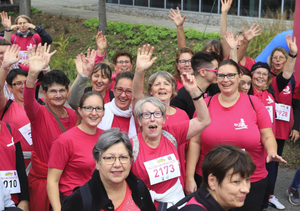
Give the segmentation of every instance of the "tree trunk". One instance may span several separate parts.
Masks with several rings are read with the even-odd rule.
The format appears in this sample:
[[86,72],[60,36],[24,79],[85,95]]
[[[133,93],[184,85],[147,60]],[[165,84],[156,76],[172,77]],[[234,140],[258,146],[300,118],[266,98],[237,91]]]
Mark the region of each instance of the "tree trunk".
[[20,15],[28,15],[26,16],[31,17],[31,0],[19,0],[19,11]]
[[103,31],[101,32],[105,35],[107,32],[107,28],[106,15],[106,11],[105,4],[106,0],[99,0],[98,7],[99,5],[98,10],[99,22],[99,26],[98,31]]

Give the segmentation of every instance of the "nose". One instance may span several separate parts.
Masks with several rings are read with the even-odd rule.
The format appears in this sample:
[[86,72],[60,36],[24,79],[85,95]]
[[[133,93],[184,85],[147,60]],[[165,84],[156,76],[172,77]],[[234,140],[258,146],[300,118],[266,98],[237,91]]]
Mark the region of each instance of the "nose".
[[242,184],[240,190],[241,192],[246,193],[246,194],[250,192],[250,181],[246,181],[242,182]]
[[96,109],[93,109],[91,113],[94,115],[96,115],[97,114]]
[[55,95],[56,98],[58,96],[59,97],[63,95],[58,91],[57,91]]
[[118,157],[116,157],[115,160],[114,165],[113,163],[114,167],[118,167],[121,166],[121,163]]

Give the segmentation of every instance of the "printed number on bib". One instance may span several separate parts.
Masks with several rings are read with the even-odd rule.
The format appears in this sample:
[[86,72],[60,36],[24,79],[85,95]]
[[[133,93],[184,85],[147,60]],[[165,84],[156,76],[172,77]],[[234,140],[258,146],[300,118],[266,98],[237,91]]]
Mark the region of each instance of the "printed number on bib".
[[161,157],[145,162],[144,163],[146,169],[149,176],[150,182],[151,186],[152,185],[169,180],[180,176],[179,162],[177,160],[174,154],[172,152],[172,154]]
[[28,52],[26,51],[19,51],[19,54],[21,58],[18,62],[20,63],[24,60],[28,60]]
[[283,104],[276,103],[275,105],[276,107],[276,119],[289,122],[290,120],[291,106],[290,106]]
[[8,170],[6,171],[0,171],[0,178],[2,179],[4,187],[10,191],[10,194],[14,194],[22,192],[20,190],[20,184],[17,172],[16,170]]
[[32,140],[31,131],[31,127],[30,123],[27,124],[22,127],[20,128],[19,129],[20,132],[31,147],[32,144]]

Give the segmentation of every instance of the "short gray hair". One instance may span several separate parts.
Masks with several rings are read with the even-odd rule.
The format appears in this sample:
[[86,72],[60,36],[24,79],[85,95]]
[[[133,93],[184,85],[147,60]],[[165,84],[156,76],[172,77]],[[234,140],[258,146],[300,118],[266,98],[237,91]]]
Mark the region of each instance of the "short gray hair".
[[93,157],[95,161],[99,161],[100,160],[100,156],[110,147],[115,144],[122,143],[124,144],[128,152],[130,157],[132,157],[132,145],[127,134],[124,132],[119,132],[119,129],[113,128],[108,130],[107,130],[102,133],[99,138],[93,149]]
[[164,103],[162,101],[155,97],[150,97],[146,98],[139,100],[136,104],[134,108],[134,114],[137,124],[138,122],[139,117],[140,119],[140,114],[143,112],[142,107],[145,103],[151,103],[160,109],[163,113],[163,118],[165,118],[166,112],[166,107]]
[[158,76],[161,76],[167,81],[171,84],[172,88],[172,94],[171,99],[175,97],[176,97],[177,93],[177,86],[174,77],[169,73],[165,71],[159,71],[151,75],[148,81],[148,85],[147,92],[148,96],[151,96],[150,92],[151,94],[152,87],[154,83]]

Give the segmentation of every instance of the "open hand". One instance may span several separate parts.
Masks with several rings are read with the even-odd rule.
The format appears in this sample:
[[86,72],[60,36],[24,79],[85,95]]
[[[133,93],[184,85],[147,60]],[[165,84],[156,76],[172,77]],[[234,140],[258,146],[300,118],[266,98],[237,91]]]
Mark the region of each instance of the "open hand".
[[9,67],[13,64],[17,63],[20,59],[19,50],[20,52],[21,47],[17,46],[19,45],[14,44],[14,45],[8,47],[5,52],[4,54],[3,61],[2,63],[3,67]]
[[232,2],[232,0],[221,0],[222,7],[221,8],[221,13],[223,13],[227,14],[230,9]]
[[169,10],[170,15],[168,15],[169,18],[173,20],[173,21],[177,27],[180,26],[182,26],[186,18],[186,15],[182,16],[184,17],[181,16],[179,8],[177,6],[177,13],[171,8],[170,12]]
[[141,48],[138,48],[137,53],[136,67],[136,71],[144,71],[150,68],[157,58],[158,57],[153,57],[151,60],[152,55],[154,51],[154,47],[152,46],[150,49],[150,44],[146,44],[148,45],[143,45],[142,50],[141,52]]
[[47,48],[47,43],[45,43],[44,46],[44,59],[46,63],[45,62],[45,66],[44,69],[48,68],[50,61],[51,57],[57,52],[56,50],[50,53],[51,46],[50,44]]
[[29,68],[29,72],[35,73],[37,75],[44,69],[46,62],[44,58],[45,47],[41,45],[41,42],[36,48],[36,45],[33,45],[33,47],[27,49],[28,53]]
[[282,157],[277,154],[268,154],[268,156],[266,158],[266,162],[268,163],[272,161],[279,162],[287,163]]
[[4,29],[11,29],[11,16],[9,16],[8,17],[7,12],[2,11],[2,13],[0,13],[2,21],[2,26],[3,24]]
[[105,36],[103,36],[102,31],[99,31],[97,34],[96,38],[96,42],[97,44],[98,50],[105,50],[107,47],[107,41]]
[[[185,72],[180,75],[183,85],[187,92],[188,91],[190,93],[194,90],[198,91],[199,90],[196,83],[195,76],[193,75],[191,75]],[[198,96],[201,94],[202,94],[201,92]]]
[[291,56],[292,55],[296,55],[298,51],[298,49],[296,43],[296,38],[295,36],[293,41],[291,35],[287,35],[289,36],[286,36],[286,40],[288,47],[290,51]]
[[227,31],[225,36],[224,34],[224,37],[231,50],[236,49],[238,44],[238,40],[237,37],[239,36],[234,37],[232,31]]
[[262,34],[258,32],[262,31],[261,30],[261,29],[258,24],[257,26],[255,22],[250,28],[248,31],[244,31],[246,30],[242,27],[244,38],[246,41],[250,42],[253,38],[258,36]]
[[86,57],[82,54],[81,53],[82,69],[83,73],[88,73],[90,74],[92,72],[95,65],[96,52],[93,48],[91,52],[89,48],[87,51],[87,55]]

